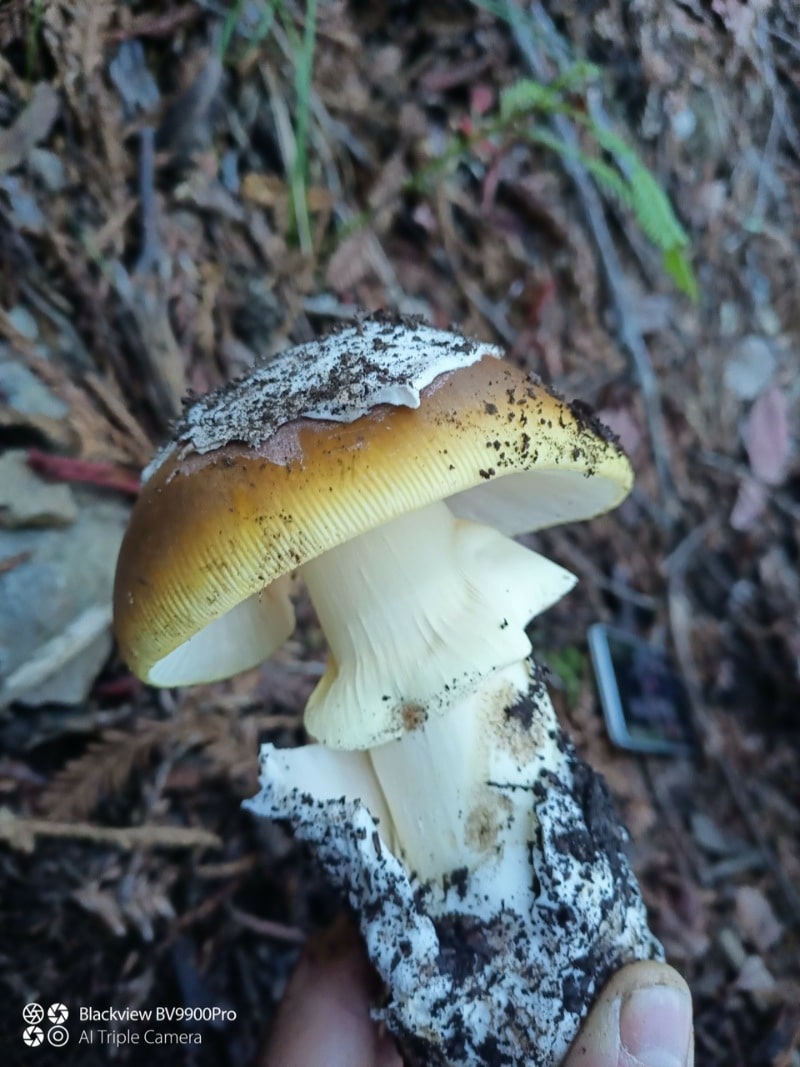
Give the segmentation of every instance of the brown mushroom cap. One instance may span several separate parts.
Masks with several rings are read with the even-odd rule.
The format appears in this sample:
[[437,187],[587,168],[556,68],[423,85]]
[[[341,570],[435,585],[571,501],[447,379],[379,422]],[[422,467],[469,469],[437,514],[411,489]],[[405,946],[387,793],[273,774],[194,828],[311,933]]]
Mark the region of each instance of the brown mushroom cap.
[[[157,684],[175,685],[221,677],[262,661],[284,639],[292,624],[286,599],[268,600],[272,583],[327,550],[407,512],[445,498],[456,514],[492,525],[512,534],[591,517],[617,505],[629,490],[633,477],[626,457],[596,423],[531,381],[522,371],[487,354],[469,366],[444,372],[420,390],[418,408],[381,404],[349,423],[304,417],[293,418],[257,445],[231,442],[202,453],[172,448],[150,474],[136,505],[120,552],[114,597],[115,628],[123,656],[139,677]],[[158,669],[165,659],[212,624],[218,627],[202,649],[206,668],[183,667],[172,658],[167,669]],[[251,643],[246,633],[253,614],[284,616],[273,637]],[[216,651],[227,643],[236,653],[223,651],[215,663]]]

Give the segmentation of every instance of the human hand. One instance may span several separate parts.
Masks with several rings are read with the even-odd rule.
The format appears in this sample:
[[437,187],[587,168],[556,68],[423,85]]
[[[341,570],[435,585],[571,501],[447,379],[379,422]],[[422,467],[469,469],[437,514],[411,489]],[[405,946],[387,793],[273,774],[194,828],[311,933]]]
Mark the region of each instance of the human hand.
[[376,1025],[370,1015],[370,1006],[380,989],[380,982],[369,963],[356,930],[348,920],[341,916],[326,930],[312,938],[306,946],[289,981],[275,1021],[262,1067],[402,1067],[402,1061],[389,1034]]
[[693,1067],[694,1053],[691,994],[685,981],[671,966],[650,961],[641,961],[626,965],[613,976],[599,994],[564,1063],[564,1067]]
[[[338,920],[331,928],[309,942],[291,978],[277,1016],[262,1067],[402,1067],[402,1061],[390,1036],[371,1020],[370,1007],[378,982],[368,963],[356,931],[345,920]],[[605,985],[573,1045],[562,1067],[693,1067],[693,1042],[691,997],[685,982],[670,966],[652,962],[637,962],[624,967]]]

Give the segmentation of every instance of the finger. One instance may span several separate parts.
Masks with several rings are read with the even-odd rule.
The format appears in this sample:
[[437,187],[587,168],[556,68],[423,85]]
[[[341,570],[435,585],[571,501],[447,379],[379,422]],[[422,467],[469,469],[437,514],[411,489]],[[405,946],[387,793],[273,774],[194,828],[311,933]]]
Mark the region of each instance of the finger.
[[338,920],[329,930],[312,939],[304,951],[291,977],[277,1015],[262,1067],[401,1067],[401,1061],[390,1038],[382,1034],[370,1016],[371,994],[374,990],[375,980],[356,932],[347,920]]
[[643,961],[623,967],[605,986],[567,1056],[563,1067],[693,1067],[694,1055],[691,996],[687,985],[678,973],[665,964]]

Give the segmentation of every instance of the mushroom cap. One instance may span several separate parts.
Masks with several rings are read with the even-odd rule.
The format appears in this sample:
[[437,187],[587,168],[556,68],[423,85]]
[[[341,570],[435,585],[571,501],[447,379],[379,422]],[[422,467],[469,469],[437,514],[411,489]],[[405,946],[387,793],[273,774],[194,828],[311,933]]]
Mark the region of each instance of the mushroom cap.
[[630,489],[633,475],[626,457],[604,428],[578,405],[569,405],[512,365],[499,360],[499,349],[411,322],[374,319],[278,355],[248,377],[197,401],[188,409],[174,441],[160,452],[148,469],[119,556],[114,595],[115,629],[123,656],[138,676],[156,685],[180,685],[223,678],[265,660],[291,633],[293,616],[287,593],[288,576],[305,562],[400,515],[445,498],[455,515],[484,523],[511,535],[591,517],[618,505]]

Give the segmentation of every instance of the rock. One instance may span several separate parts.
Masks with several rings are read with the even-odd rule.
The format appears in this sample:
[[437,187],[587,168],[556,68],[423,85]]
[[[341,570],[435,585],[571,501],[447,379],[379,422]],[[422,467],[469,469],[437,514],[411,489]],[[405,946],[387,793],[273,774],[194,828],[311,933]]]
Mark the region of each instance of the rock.
[[39,415],[57,419],[65,418],[69,408],[49,390],[27,367],[14,357],[9,347],[0,342],[0,393],[3,405],[27,415]]
[[28,170],[41,180],[48,192],[55,193],[61,192],[67,183],[67,174],[63,163],[59,156],[49,150],[41,148],[35,148],[29,153],[28,164]]
[[38,336],[38,327],[36,321],[29,311],[23,305],[17,305],[7,313],[8,320],[17,331],[19,333],[29,341],[35,341]]
[[748,335],[741,340],[725,363],[724,370],[724,382],[727,389],[741,399],[747,401],[755,399],[766,387],[775,372],[776,360],[772,346],[763,337]]
[[139,40],[122,41],[116,56],[109,65],[109,74],[124,102],[128,115],[133,116],[139,111],[148,111],[159,102],[160,96],[157,84],[147,65],[144,48]]
[[0,531],[0,561],[18,560],[0,575],[0,708],[14,701],[77,704],[86,698],[110,645],[110,605],[117,554],[128,516],[128,507],[116,501],[100,499],[85,490],[74,491],[79,508],[76,520],[69,527]]
[[34,473],[27,464],[27,453],[22,450],[11,450],[0,455],[0,526],[9,529],[38,526],[63,526],[73,522],[77,516],[78,509],[71,489],[67,484],[46,482]]
[[97,676],[110,652],[113,642],[110,629],[112,616],[110,605],[94,605],[77,617],[60,633],[36,650],[32,659],[22,665],[9,676],[0,695],[0,703],[17,701],[28,706],[38,706],[44,704],[76,704],[85,699],[93,681]]

